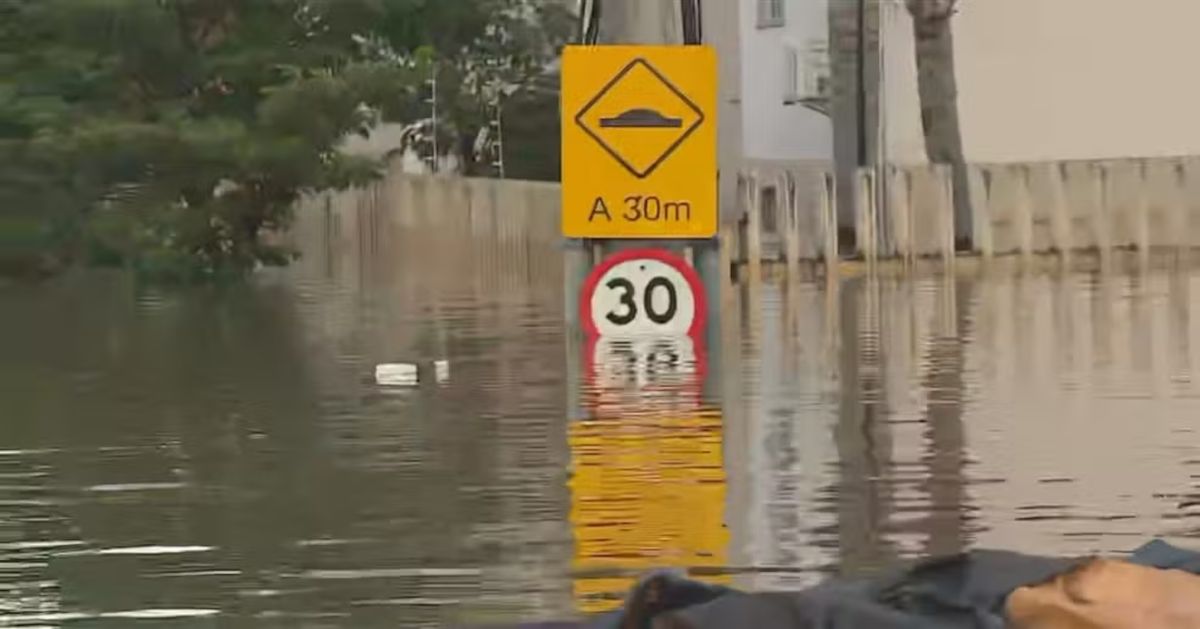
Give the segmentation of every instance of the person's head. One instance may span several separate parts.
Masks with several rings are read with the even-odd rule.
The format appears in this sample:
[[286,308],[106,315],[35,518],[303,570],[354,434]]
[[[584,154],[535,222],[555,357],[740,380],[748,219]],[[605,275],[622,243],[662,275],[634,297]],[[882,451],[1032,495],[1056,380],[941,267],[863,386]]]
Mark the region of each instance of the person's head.
[[655,618],[664,613],[706,603],[722,595],[726,589],[687,579],[681,571],[662,570],[648,574],[632,589],[627,601],[621,618],[620,629],[657,629]]

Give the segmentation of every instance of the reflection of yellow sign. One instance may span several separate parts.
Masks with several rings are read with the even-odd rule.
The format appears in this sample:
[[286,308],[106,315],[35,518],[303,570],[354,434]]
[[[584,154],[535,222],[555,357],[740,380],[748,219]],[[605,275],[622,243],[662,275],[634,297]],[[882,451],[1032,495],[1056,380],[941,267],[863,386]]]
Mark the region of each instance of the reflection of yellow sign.
[[[574,568],[585,574],[575,580],[575,594],[580,610],[589,613],[612,609],[636,579],[639,571],[662,567],[722,567],[727,565],[728,532],[724,525],[725,481],[722,452],[722,421],[720,415],[702,415],[680,419],[646,418],[605,419],[572,423],[568,437],[573,460],[571,520],[576,544]],[[618,574],[614,576],[587,577],[587,572]]]
[[716,233],[717,213],[716,122],[716,57],[713,48],[702,46],[572,46],[564,54],[562,96],[562,141],[563,229],[567,237],[608,238],[677,238],[711,237]]

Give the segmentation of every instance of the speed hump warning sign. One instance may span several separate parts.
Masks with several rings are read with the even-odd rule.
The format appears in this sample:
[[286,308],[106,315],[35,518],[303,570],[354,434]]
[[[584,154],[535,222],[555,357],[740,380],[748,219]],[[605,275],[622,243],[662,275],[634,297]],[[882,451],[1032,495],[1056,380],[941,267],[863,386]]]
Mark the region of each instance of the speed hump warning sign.
[[570,46],[564,52],[562,88],[562,221],[564,236],[576,238],[704,238],[714,236],[717,228],[716,79],[716,54],[709,46]]

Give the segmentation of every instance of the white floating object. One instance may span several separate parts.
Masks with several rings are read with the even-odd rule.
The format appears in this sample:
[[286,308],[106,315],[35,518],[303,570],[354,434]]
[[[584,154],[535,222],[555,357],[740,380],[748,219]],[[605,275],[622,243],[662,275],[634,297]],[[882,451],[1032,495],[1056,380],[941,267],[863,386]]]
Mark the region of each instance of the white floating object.
[[152,555],[175,554],[189,554],[210,552],[217,549],[210,546],[179,546],[150,545],[146,546],[119,547],[95,549],[94,554],[101,555]]
[[216,616],[220,614],[220,610],[212,609],[162,609],[153,608],[148,609],[100,613],[99,618],[126,619],[163,619],[186,618],[195,618]]
[[450,364],[448,360],[438,360],[434,362],[436,382],[440,383],[444,383],[449,380],[450,374]]
[[417,365],[405,363],[395,363],[391,364],[380,364],[376,366],[375,373],[375,377],[377,384],[385,386],[415,386],[418,382],[418,370]]

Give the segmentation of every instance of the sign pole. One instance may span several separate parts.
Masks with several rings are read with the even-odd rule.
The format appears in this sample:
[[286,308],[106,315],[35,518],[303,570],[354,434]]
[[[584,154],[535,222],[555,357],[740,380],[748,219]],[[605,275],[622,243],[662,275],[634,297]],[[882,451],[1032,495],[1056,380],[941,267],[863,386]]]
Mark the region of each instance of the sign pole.
[[[730,270],[722,267],[718,238],[720,217],[717,159],[717,61],[714,49],[697,45],[633,46],[629,43],[677,44],[682,23],[684,44],[699,44],[700,0],[586,0],[582,1],[581,43],[564,54],[562,103],[563,155],[563,225],[567,320],[569,444],[572,460],[572,524],[576,532],[575,568],[593,568],[605,561],[593,553],[592,523],[607,522],[601,508],[612,495],[641,497],[621,513],[635,524],[604,543],[604,549],[645,546],[637,531],[687,530],[688,539],[664,542],[687,555],[688,565],[729,566],[725,456],[719,367],[722,340],[719,307]],[[684,455],[706,482],[677,482],[654,475],[666,443],[671,444],[673,466]],[[633,468],[630,478],[655,480],[631,485],[623,474]],[[586,580],[576,581],[575,593],[587,592]]]
[[[710,306],[703,337],[711,353],[720,348],[719,294],[730,269],[720,269],[720,245],[717,235],[722,210],[717,197],[732,197],[717,190],[716,155],[716,62],[704,69],[703,76],[710,84],[712,95],[699,116],[693,103],[674,101],[671,92],[682,92],[686,101],[691,90],[680,87],[673,74],[653,63],[632,63],[646,58],[633,51],[618,67],[628,70],[622,78],[630,81],[626,86],[602,76],[596,88],[611,87],[608,94],[589,93],[582,96],[578,107],[567,106],[571,64],[564,63],[564,214],[565,314],[569,333],[568,350],[569,369],[574,370],[582,358],[581,343],[580,291],[591,268],[607,257],[632,248],[659,248],[679,254],[690,261],[701,278]],[[712,51],[701,46],[701,20],[699,0],[589,0],[581,4],[579,40],[584,47],[619,48],[634,43],[675,45],[645,47],[650,50],[661,48]],[[685,169],[679,188],[684,195],[628,194],[605,197],[602,208],[586,194],[570,201],[574,183],[568,173],[572,160],[583,164],[585,179],[595,179],[597,162],[611,160],[640,182],[663,175],[658,157],[676,161],[689,149],[702,155],[703,168]],[[710,212],[709,223],[686,234],[660,228],[663,238],[615,230],[605,234],[588,234],[567,225],[580,219],[577,208],[585,206],[596,221],[620,218],[618,212],[641,218],[656,217],[664,228],[676,218],[695,218],[701,211],[686,193],[705,187],[705,181],[712,182],[713,197],[704,211]],[[718,356],[712,354],[706,372],[711,400],[719,396]],[[679,146],[672,146],[674,138],[656,138],[673,130],[688,135]],[[583,156],[573,155],[571,143],[584,144],[592,151]],[[615,145],[640,134],[646,140],[633,147]],[[690,128],[695,116],[705,128],[702,139]],[[648,106],[636,101],[648,94],[659,98]],[[666,80],[666,88],[651,79],[655,75]],[[574,141],[567,130],[583,131]],[[695,74],[695,69],[684,66],[683,75]],[[650,115],[638,124],[637,114]],[[667,120],[654,120],[652,114],[659,114]],[[633,114],[632,118],[619,119],[621,114]]]

